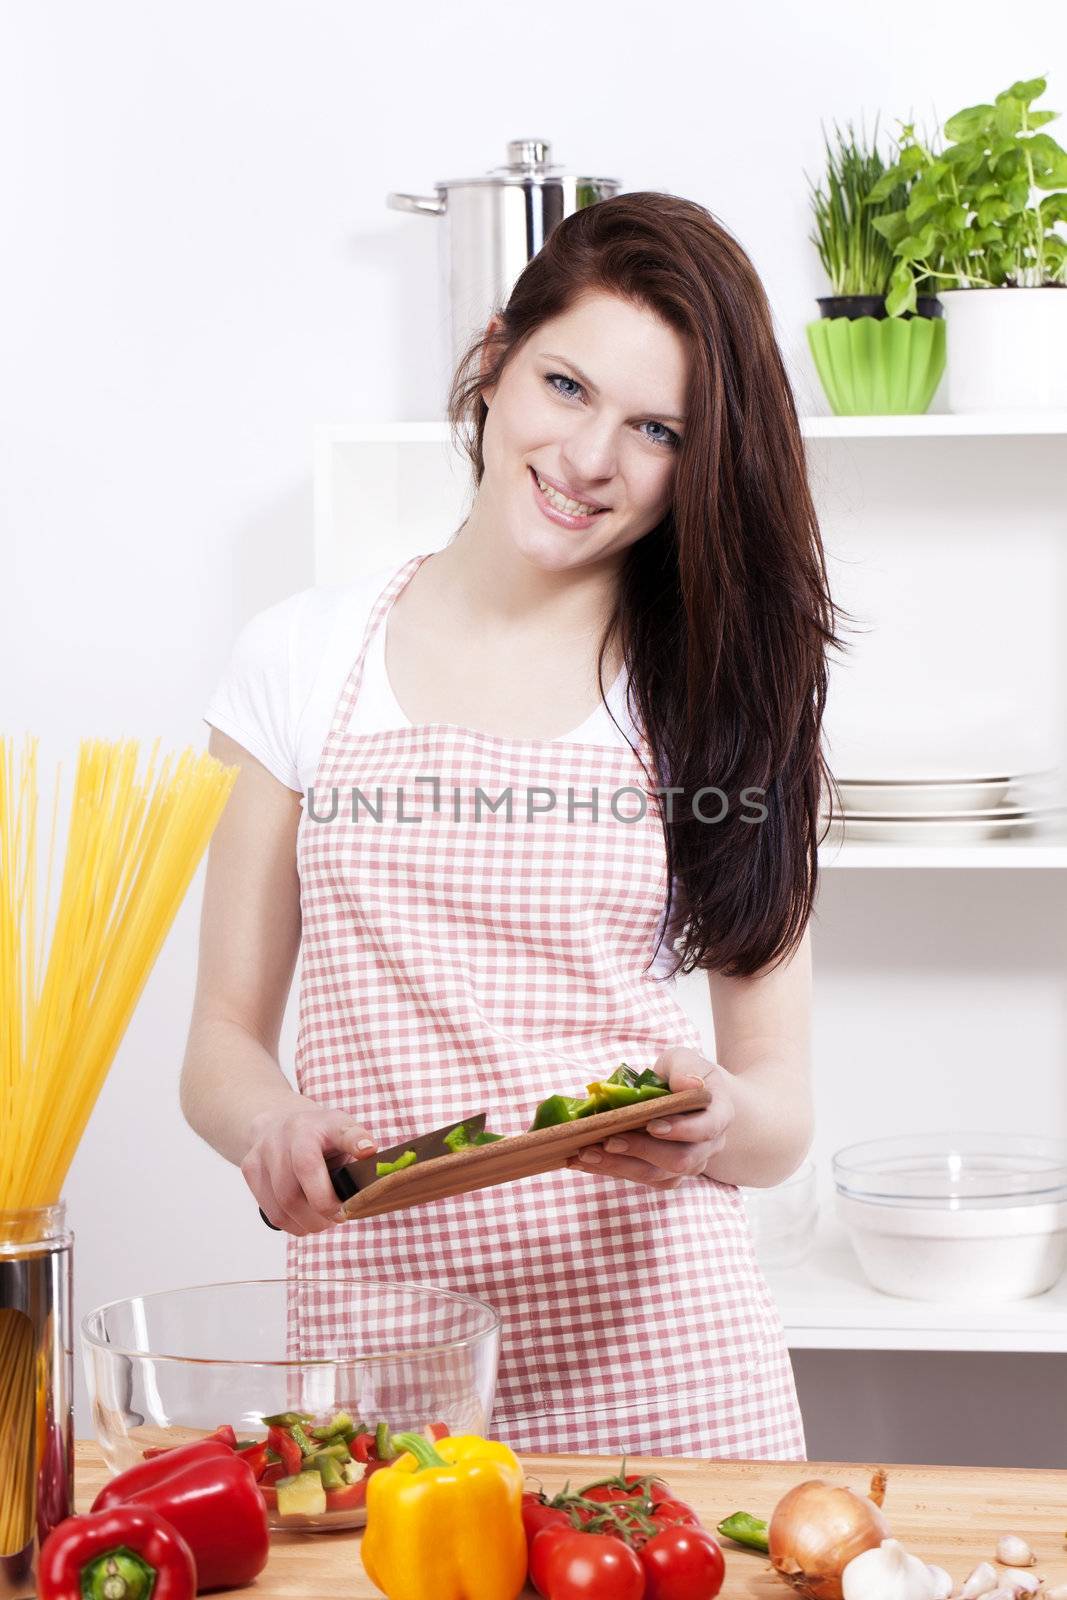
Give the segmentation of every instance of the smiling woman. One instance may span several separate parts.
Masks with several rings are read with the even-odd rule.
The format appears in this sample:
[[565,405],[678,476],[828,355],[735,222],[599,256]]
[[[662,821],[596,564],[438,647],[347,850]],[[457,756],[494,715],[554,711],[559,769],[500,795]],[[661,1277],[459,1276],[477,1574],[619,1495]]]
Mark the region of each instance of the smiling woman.
[[[759,279],[741,248],[703,207],[668,195],[631,193],[564,218],[457,368],[449,413],[474,468],[471,510],[450,542],[341,591],[310,590],[252,620],[208,712],[214,750],[244,769],[208,864],[198,992],[182,1084],[186,1115],[241,1170],[269,1220],[288,1231],[288,1278],[427,1280],[491,1303],[504,1322],[493,1427],[513,1448],[802,1458],[804,1438],[780,1316],[757,1264],[737,1184],[773,1184],[796,1169],[810,1145],[808,918],[815,886],[823,705],[833,617],[795,412]],[[675,1092],[703,1082],[711,1093],[705,1110],[676,1113],[583,1152],[581,1164],[340,1226],[328,1168],[486,1109],[502,1134],[525,1130],[539,1100],[612,1074],[621,1064],[658,1073]],[[313,1308],[294,1295],[293,1356],[328,1357],[345,1335],[343,1296]],[[708,971],[719,1061],[708,1061],[672,980],[679,963]],[[281,1014],[299,947],[303,953],[295,1095],[276,1060]],[[330,807],[330,795],[358,792],[371,802]],[[537,796],[524,812],[501,797]]]

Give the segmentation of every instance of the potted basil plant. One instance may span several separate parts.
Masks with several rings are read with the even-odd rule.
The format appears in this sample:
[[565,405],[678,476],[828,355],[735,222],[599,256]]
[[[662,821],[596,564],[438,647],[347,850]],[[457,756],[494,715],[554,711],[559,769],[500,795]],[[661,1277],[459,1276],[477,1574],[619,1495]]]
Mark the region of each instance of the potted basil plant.
[[945,330],[938,301],[932,296],[919,296],[895,317],[888,316],[886,303],[895,264],[894,249],[875,225],[879,219],[903,218],[908,201],[908,179],[901,173],[890,182],[886,164],[877,148],[877,124],[870,144],[849,125],[844,133],[835,124],[833,142],[824,133],[825,173],[817,186],[808,179],[815,227],[811,235],[833,292],[817,300],[821,317],[807,326],[808,343],[833,412],[844,415],[920,413],[928,408],[943,371],[945,360]]
[[1047,89],[1044,77],[1014,83],[991,103],[972,106],[947,119],[943,132],[948,142],[935,152],[918,139],[912,126],[903,124],[899,159],[872,189],[871,205],[886,201],[909,183],[906,208],[873,216],[873,225],[894,251],[894,266],[887,304],[890,316],[905,314],[915,306],[918,287],[934,282],[944,303],[948,332],[947,386],[950,408],[956,412],[1067,407],[1067,239],[1059,229],[1067,219],[1067,152],[1042,128],[1058,114],[1032,105]]

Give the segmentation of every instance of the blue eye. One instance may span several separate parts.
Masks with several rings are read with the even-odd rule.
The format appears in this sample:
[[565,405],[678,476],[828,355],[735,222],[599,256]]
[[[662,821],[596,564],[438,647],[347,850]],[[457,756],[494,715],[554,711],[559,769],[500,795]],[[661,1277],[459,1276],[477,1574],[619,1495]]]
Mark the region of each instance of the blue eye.
[[[571,399],[582,392],[582,386],[575,380],[566,375],[555,373],[550,373],[545,376],[545,380],[563,399]],[[678,435],[661,423],[652,421],[641,425],[662,430],[658,435],[645,434],[647,439],[655,445],[676,450],[682,442]],[[560,390],[556,384],[568,384],[572,386],[571,390]]]

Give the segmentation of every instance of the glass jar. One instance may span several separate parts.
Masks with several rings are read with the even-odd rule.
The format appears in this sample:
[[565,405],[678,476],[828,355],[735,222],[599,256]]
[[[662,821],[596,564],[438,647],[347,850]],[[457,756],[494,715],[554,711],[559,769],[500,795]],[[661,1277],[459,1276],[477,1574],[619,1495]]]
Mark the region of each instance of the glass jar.
[[66,1230],[64,1202],[22,1210],[0,1210],[0,1460],[3,1464],[0,1498],[0,1600],[25,1600],[36,1593],[37,1552],[50,1530],[73,1511],[72,1235]]

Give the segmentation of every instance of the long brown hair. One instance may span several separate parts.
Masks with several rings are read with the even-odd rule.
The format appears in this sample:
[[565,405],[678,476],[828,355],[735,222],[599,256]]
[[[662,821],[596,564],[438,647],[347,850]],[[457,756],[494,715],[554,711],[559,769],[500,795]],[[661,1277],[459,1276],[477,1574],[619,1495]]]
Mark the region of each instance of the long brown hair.
[[[456,368],[449,397],[448,418],[480,485],[487,409],[480,391],[496,383],[509,360],[534,331],[588,292],[608,292],[652,311],[682,336],[690,354],[686,428],[678,453],[671,511],[625,552],[614,611],[601,640],[598,666],[617,632],[634,698],[659,769],[651,780],[678,789],[671,811],[661,805],[669,871],[682,885],[686,917],[676,970],[711,969],[732,977],[753,974],[793,953],[802,938],[816,894],[821,793],[832,781],[823,756],[821,727],[827,689],[827,649],[840,646],[818,524],[808,484],[802,435],[763,286],[739,242],[701,205],[666,193],[638,191],[599,202],[565,217],[520,275],[496,325],[477,335]],[[695,815],[690,797],[712,785],[730,797],[726,815],[713,825]],[[745,801],[744,790],[765,791]]]

